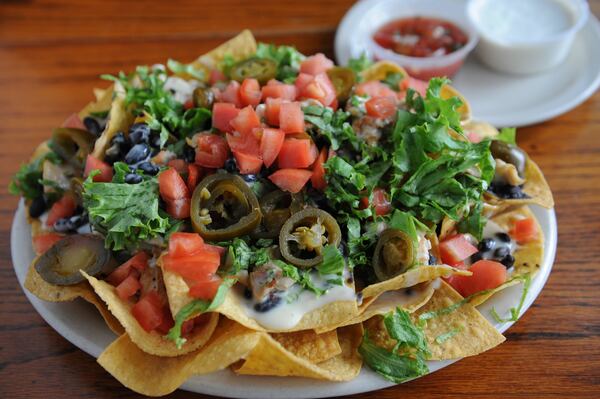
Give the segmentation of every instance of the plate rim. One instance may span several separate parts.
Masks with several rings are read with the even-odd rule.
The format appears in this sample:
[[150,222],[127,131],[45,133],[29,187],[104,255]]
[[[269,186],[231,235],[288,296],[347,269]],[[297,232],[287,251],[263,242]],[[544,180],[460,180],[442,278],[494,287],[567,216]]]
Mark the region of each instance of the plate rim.
[[[212,374],[191,377],[178,389],[204,394],[236,398],[240,397],[253,398],[275,398],[284,396],[288,398],[319,398],[355,394],[378,390],[397,385],[380,377],[364,366],[359,377],[347,383],[324,382],[295,377],[285,379],[294,382],[295,387],[287,388],[280,383],[285,380],[279,377],[239,376],[235,375],[236,381],[247,382],[235,387],[222,384],[215,384],[210,381]],[[51,312],[43,308],[43,302],[25,289],[23,285],[28,265],[16,265],[21,257],[17,253],[27,244],[32,252],[30,240],[24,244],[16,241],[15,237],[22,233],[24,228],[28,234],[30,227],[25,218],[24,202],[21,198],[13,219],[11,230],[11,254],[14,271],[25,295],[36,311],[55,331],[77,347],[97,359],[95,351],[90,349],[97,345],[94,340],[70,330]],[[549,231],[545,231],[544,256],[540,271],[534,278],[523,308],[517,321],[521,318],[540,294],[548,278],[553,266],[557,247],[557,223],[554,209],[545,209],[538,206],[530,206],[544,229],[545,225]],[[461,359],[431,362],[434,366],[429,374],[446,367]],[[247,384],[260,380],[272,386],[255,388],[250,396],[246,390]],[[507,322],[493,325],[502,333],[516,322]],[[309,381],[313,389],[306,391],[302,384]],[[232,373],[227,369],[214,374]],[[26,270],[23,274],[16,269],[20,267]],[[361,384],[356,383],[360,378],[364,379]],[[99,314],[95,311],[95,316],[101,320]],[[510,288],[521,287],[519,285]]]
[[[498,127],[524,127],[547,121],[568,112],[580,105],[588,99],[597,91],[600,86],[600,67],[594,78],[590,80],[586,88],[559,105],[543,111],[529,114],[525,116],[510,120],[510,116],[481,118]],[[350,36],[346,33],[351,30],[351,24],[358,16],[361,11],[371,5],[385,0],[360,0],[350,8],[343,17],[337,27],[334,42],[334,50],[336,61],[349,58],[348,51],[343,47],[347,47],[345,38]],[[591,29],[592,33],[598,41],[598,48],[600,48],[600,22],[596,16],[590,13],[588,19],[577,34],[574,41],[580,41],[586,29]],[[476,119],[480,117],[474,115]]]

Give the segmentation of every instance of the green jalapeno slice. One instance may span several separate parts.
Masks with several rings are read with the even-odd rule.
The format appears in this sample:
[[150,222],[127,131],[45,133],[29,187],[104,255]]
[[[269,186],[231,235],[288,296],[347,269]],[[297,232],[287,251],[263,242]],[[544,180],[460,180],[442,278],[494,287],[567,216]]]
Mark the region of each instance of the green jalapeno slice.
[[380,281],[387,280],[403,273],[414,263],[414,250],[413,243],[409,236],[400,230],[394,229],[386,229],[381,234],[376,246],[373,258],[373,267],[375,274]]

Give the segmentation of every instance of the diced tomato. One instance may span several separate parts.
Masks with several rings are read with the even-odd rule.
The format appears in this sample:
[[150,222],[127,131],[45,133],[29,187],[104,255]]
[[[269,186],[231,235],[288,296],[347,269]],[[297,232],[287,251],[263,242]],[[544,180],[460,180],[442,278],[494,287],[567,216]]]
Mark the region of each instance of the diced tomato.
[[211,252],[214,252],[218,254],[222,257],[228,250],[226,247],[215,245],[205,244],[204,246],[204,250]]
[[319,155],[319,150],[315,143],[311,140],[311,144],[309,153],[310,159],[309,157],[310,163],[310,165],[313,165]]
[[109,274],[105,280],[112,285],[117,286],[133,273],[139,276],[139,273],[143,271],[148,265],[148,256],[145,252],[141,251],[135,255],[127,261],[118,267],[113,271]]
[[258,116],[252,106],[247,106],[241,110],[238,114],[230,123],[235,130],[243,135],[248,135],[252,134],[253,129],[261,127],[260,120]]
[[265,128],[264,127],[261,139],[260,148],[260,153],[263,160],[265,166],[270,167],[273,163],[277,157],[282,147],[285,137],[285,133],[279,129]]
[[132,307],[131,312],[141,326],[145,331],[150,332],[160,326],[164,322],[165,315],[159,295],[154,291],[150,291],[145,295]]
[[423,80],[417,79],[413,77],[408,76],[405,80],[408,82],[408,87],[411,88],[416,91],[422,96],[425,97],[429,82]]
[[174,325],[175,324],[168,306],[163,306],[163,320],[161,324],[154,329],[159,334],[164,336],[164,335],[168,334],[169,331]]
[[77,205],[74,199],[71,195],[66,194],[53,204],[49,211],[46,223],[47,226],[52,226],[60,219],[72,216],[77,208]]
[[233,104],[235,107],[240,108],[243,106],[242,100],[240,94],[240,83],[232,79],[228,84],[226,88],[218,93],[217,98],[218,102],[223,102]]
[[241,174],[255,174],[259,173],[262,167],[263,161],[259,156],[254,155],[250,154],[240,151],[232,151],[235,158],[239,170]]
[[279,126],[279,118],[281,105],[284,100],[277,98],[267,98],[265,104],[265,116],[267,123],[271,126]]
[[191,198],[185,197],[187,198],[182,198],[174,200],[167,199],[165,200],[166,208],[167,213],[174,218],[179,219],[186,219],[190,217],[191,202]]
[[367,114],[375,118],[387,119],[393,117],[397,110],[397,106],[396,102],[395,97],[371,97],[365,104]]
[[66,128],[72,128],[84,130],[88,130],[80,118],[77,113],[73,113],[65,120],[61,126],[61,127]]
[[189,197],[190,195],[189,191],[184,181],[175,168],[169,168],[159,174],[158,179],[160,194],[163,200],[178,200]]
[[233,128],[229,123],[237,116],[240,111],[234,104],[225,103],[221,102],[218,102],[213,105],[212,114],[212,126],[217,129],[224,132],[232,132]]
[[299,93],[299,97],[305,99],[313,99],[318,101],[325,106],[329,106],[333,104],[337,97],[334,87],[326,73],[320,73],[314,77],[311,81],[306,84]]
[[278,165],[280,169],[289,168],[305,168],[310,166],[313,160],[311,154],[311,141],[307,139],[297,139],[292,138],[284,140],[278,156]]
[[539,235],[537,224],[533,217],[517,220],[513,223],[513,227],[510,234],[518,243],[523,244],[537,239]]
[[242,134],[238,132],[235,132],[226,134],[227,143],[232,152],[243,152],[247,154],[255,155],[259,154],[260,141],[256,134],[255,135],[253,131],[249,134]]
[[368,81],[370,82],[365,82],[358,85],[355,90],[355,93],[359,95],[367,95],[370,97],[396,97],[396,92],[389,87],[385,84],[379,81]]
[[297,91],[297,95],[302,92],[305,87],[311,82],[314,80],[314,77],[311,75],[303,73],[300,73],[297,77],[294,84],[295,86]]
[[260,103],[262,94],[259,83],[256,79],[245,79],[242,84],[240,88],[240,97],[242,105],[249,105],[255,107]]
[[223,166],[229,155],[228,145],[224,138],[217,135],[212,134],[208,135],[202,135],[197,139],[198,146],[196,149],[195,163],[201,166],[209,168],[219,168]]
[[262,99],[265,100],[268,98],[277,98],[290,101],[294,101],[297,95],[297,90],[295,86],[290,84],[286,84],[279,82],[275,80],[270,80],[267,85],[262,87]]
[[479,260],[468,269],[473,273],[471,276],[464,276],[454,275],[447,279],[448,283],[464,297],[471,295],[484,290],[494,289],[504,283],[507,279],[508,274],[505,266],[498,262],[487,260]]
[[53,246],[57,242],[61,240],[65,236],[53,232],[49,232],[51,233],[46,233],[37,235],[32,238],[32,243],[35,253],[39,255],[45,252]]
[[327,184],[325,177],[325,173],[324,164],[327,159],[327,155],[328,151],[326,147],[323,147],[320,152],[312,168],[311,183],[314,188],[323,191]]
[[111,166],[90,154],[87,157],[84,172],[84,177],[87,178],[91,172],[91,171],[98,170],[101,172],[94,176],[92,180],[95,182],[111,182],[113,177],[113,170]]
[[190,319],[183,322],[181,328],[181,335],[182,337],[186,337],[190,335],[194,328],[195,324],[195,317],[194,319]]
[[312,174],[312,171],[303,169],[279,169],[268,178],[283,191],[287,191],[293,193],[297,193],[303,188],[310,178]]
[[212,69],[210,72],[209,78],[209,82],[211,86],[218,82],[225,81],[227,80],[226,76],[220,70],[216,69]]
[[203,254],[191,256],[174,258],[169,256],[164,256],[162,260],[164,269],[178,274],[188,281],[200,281],[206,278],[206,276],[217,271],[220,265],[220,257],[217,253],[205,251]]
[[459,234],[458,235],[454,235],[440,242],[439,247],[441,258],[444,263],[451,266],[457,264],[477,252],[479,250],[468,241],[465,235]]
[[128,300],[132,296],[139,290],[141,289],[141,285],[138,278],[132,275],[130,275],[122,281],[116,288],[116,292],[119,297],[123,300]]
[[192,255],[201,251],[204,249],[204,241],[200,235],[196,233],[191,233],[175,232],[170,235],[168,246],[170,256],[177,257]]
[[326,71],[334,66],[333,61],[329,59],[322,53],[318,53],[314,55],[306,58],[300,65],[300,72],[315,76]]
[[188,164],[187,167],[188,171],[187,175],[187,186],[190,193],[193,193],[194,190],[199,181],[201,173],[201,169],[200,166],[193,164]]
[[285,133],[300,133],[304,131],[304,115],[299,102],[292,102],[290,103],[283,103],[280,105],[279,122],[280,129]]
[[201,281],[197,281],[192,284],[189,289],[189,295],[195,298],[206,300],[212,300],[216,294],[222,280],[219,276],[213,274],[209,276],[206,280]]
[[187,164],[185,160],[181,159],[172,159],[167,162],[167,166],[168,166],[175,169],[180,175],[183,175],[187,174],[188,170]]
[[392,206],[387,193],[384,189],[380,188],[375,188],[372,193],[372,197],[371,202],[374,209],[376,215],[381,216],[385,215],[390,213],[392,209]]
[[193,100],[189,99],[191,100],[187,100],[183,105],[185,110],[188,110],[194,108],[194,104]]

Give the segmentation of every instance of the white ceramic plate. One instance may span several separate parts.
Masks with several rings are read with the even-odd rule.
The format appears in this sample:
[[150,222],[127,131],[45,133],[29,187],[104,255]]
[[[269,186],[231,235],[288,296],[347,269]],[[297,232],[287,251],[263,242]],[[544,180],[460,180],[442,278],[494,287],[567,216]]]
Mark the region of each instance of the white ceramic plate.
[[[453,79],[453,84],[469,101],[476,119],[486,121],[497,127],[530,125],[554,118],[576,107],[592,95],[600,85],[600,24],[596,18],[590,15],[588,22],[577,35],[572,48],[567,58],[562,64],[551,70],[540,74],[523,76],[505,74],[490,70],[478,61],[474,54],[470,55],[461,69]],[[387,13],[393,13],[394,1],[364,0],[359,2],[349,10],[338,27],[335,42],[335,52],[338,63],[345,65],[349,58],[360,56],[367,48],[365,42],[368,37],[367,26],[380,25],[375,19],[366,24],[359,24],[365,11],[373,7],[381,7],[378,13],[372,13],[374,19]]]
[[[298,378],[286,378],[239,376],[227,370],[203,376],[194,376],[183,385],[183,389],[204,394],[253,399],[282,398],[317,398],[347,395],[385,388],[395,384],[384,380],[365,366],[359,376],[350,382],[336,383]],[[95,358],[116,338],[106,325],[93,306],[82,300],[65,303],[51,303],[42,301],[24,289],[26,296],[44,320],[60,334],[72,343]],[[523,308],[524,313],[542,290],[553,265],[557,241],[557,229],[554,211],[532,206],[532,210],[540,223],[545,237],[545,252],[540,272],[533,280]],[[34,257],[30,236],[30,227],[26,222],[24,206],[22,200],[14,217],[11,234],[11,249],[14,268],[19,282],[23,286],[29,265]],[[495,323],[490,314],[491,307],[495,307],[500,315],[508,314],[509,309],[516,305],[521,295],[522,286],[519,284],[500,292],[479,308],[483,315],[502,333],[514,323]],[[433,361],[428,363],[432,373],[453,363],[455,361]]]

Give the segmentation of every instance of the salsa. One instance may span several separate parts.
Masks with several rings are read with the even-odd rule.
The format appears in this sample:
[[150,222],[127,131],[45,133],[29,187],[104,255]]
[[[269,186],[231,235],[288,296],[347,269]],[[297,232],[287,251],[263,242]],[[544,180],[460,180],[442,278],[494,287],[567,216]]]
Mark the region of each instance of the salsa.
[[381,27],[373,36],[374,41],[384,48],[389,49],[399,54],[414,57],[431,57],[447,55],[465,46],[468,42],[468,38],[464,31],[451,22],[441,19],[425,17],[413,17],[398,19],[390,22]]

